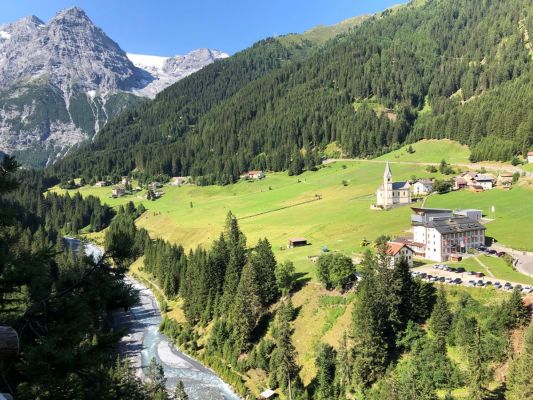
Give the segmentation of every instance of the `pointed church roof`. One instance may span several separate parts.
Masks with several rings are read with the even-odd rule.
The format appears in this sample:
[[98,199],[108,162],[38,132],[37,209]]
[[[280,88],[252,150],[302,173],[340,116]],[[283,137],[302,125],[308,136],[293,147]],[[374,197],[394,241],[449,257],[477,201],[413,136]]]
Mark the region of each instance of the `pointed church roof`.
[[387,161],[384,174],[384,178],[387,179],[391,179],[392,177],[392,173],[390,167],[389,161]]

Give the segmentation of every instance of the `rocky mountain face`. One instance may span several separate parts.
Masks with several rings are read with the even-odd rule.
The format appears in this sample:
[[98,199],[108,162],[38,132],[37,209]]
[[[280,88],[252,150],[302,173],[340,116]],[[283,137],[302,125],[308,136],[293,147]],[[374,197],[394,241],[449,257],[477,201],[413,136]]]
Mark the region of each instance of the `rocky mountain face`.
[[154,97],[157,92],[219,58],[227,56],[220,52],[204,49],[199,50],[182,57],[165,58],[160,68],[133,62],[123,50],[99,28],[95,25],[81,9],[74,7],[59,12],[47,25],[35,16],[27,17],[13,23],[0,26],[0,151],[17,155],[22,162],[36,166],[49,164],[66,153],[72,146],[95,135],[107,122],[126,108],[143,101],[143,97]]
[[177,81],[199,70],[205,66],[219,59],[228,58],[227,54],[217,50],[207,49],[204,48],[193,51],[183,56],[178,55],[173,57],[162,57],[131,54],[127,54],[128,58],[132,61],[135,66],[148,72],[154,79],[142,88],[134,89],[132,92],[138,95],[154,98],[156,94]]

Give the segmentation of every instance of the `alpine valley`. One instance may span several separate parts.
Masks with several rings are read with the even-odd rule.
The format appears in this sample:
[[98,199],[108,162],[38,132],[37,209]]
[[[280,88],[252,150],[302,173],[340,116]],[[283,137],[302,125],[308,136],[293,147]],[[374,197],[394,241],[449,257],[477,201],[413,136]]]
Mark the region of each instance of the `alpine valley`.
[[35,16],[27,17],[13,23],[0,26],[0,151],[17,156],[18,160],[28,165],[43,166],[50,164],[67,153],[74,145],[91,138],[112,119],[129,107],[142,102],[148,97],[153,98],[157,93],[173,83],[215,61],[228,55],[217,50],[199,49],[184,56],[164,57],[129,55],[90,20],[82,9],[74,7],[59,12],[47,25]]

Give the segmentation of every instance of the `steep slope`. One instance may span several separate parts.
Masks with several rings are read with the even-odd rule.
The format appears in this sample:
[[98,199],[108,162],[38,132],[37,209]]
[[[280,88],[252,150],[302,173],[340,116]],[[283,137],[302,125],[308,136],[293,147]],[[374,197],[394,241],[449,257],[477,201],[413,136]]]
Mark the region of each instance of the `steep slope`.
[[[204,75],[196,75],[166,91],[150,105],[105,130],[96,143],[76,160],[72,158],[65,164],[64,173],[125,173],[138,168],[152,175],[159,174],[204,176],[203,182],[225,183],[236,179],[242,171],[251,168],[279,170],[300,164],[299,158],[305,155],[307,166],[313,165],[321,149],[334,140],[350,156],[371,156],[378,155],[406,141],[438,134],[475,147],[484,137],[499,137],[511,143],[514,153],[533,145],[530,137],[523,137],[514,118],[530,111],[530,105],[513,102],[523,113],[509,112],[507,104],[495,110],[494,123],[488,130],[447,130],[439,116],[449,111],[457,114],[512,82],[520,93],[527,92],[532,72],[532,61],[525,31],[532,25],[533,1],[525,0],[472,2],[468,0],[440,0],[414,3],[385,12],[366,21],[349,33],[329,42],[320,50],[303,60],[283,65],[221,97],[211,98],[212,93],[218,93],[210,84],[220,85],[219,79],[207,81]],[[208,88],[177,100],[166,97],[174,90],[182,90],[185,85],[201,87],[206,84]],[[240,79],[241,70],[237,69],[223,79]],[[240,56],[244,63],[250,53],[243,52]],[[491,158],[491,154],[481,153],[477,158]],[[203,107],[195,111],[189,101]],[[431,114],[433,123],[424,122]],[[219,63],[220,71],[227,64]]]
[[81,9],[74,7],[60,12],[47,24],[33,16],[0,27],[0,150],[15,154],[23,161],[31,165],[44,165],[63,155],[74,145],[93,136],[114,116],[131,106],[144,101],[140,96],[153,96],[161,89],[225,55],[221,53],[203,49],[181,58],[169,59],[164,70],[166,79],[134,65],[123,50],[89,19]]

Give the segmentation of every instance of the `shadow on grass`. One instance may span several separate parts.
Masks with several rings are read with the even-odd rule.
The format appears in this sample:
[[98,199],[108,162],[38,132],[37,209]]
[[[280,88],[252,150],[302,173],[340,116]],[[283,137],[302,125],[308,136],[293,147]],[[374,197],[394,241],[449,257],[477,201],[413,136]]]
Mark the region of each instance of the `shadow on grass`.
[[311,281],[311,276],[310,278],[309,273],[303,272],[298,272],[300,273],[295,273],[295,283],[292,291],[293,293],[298,291],[302,289],[307,283]]

